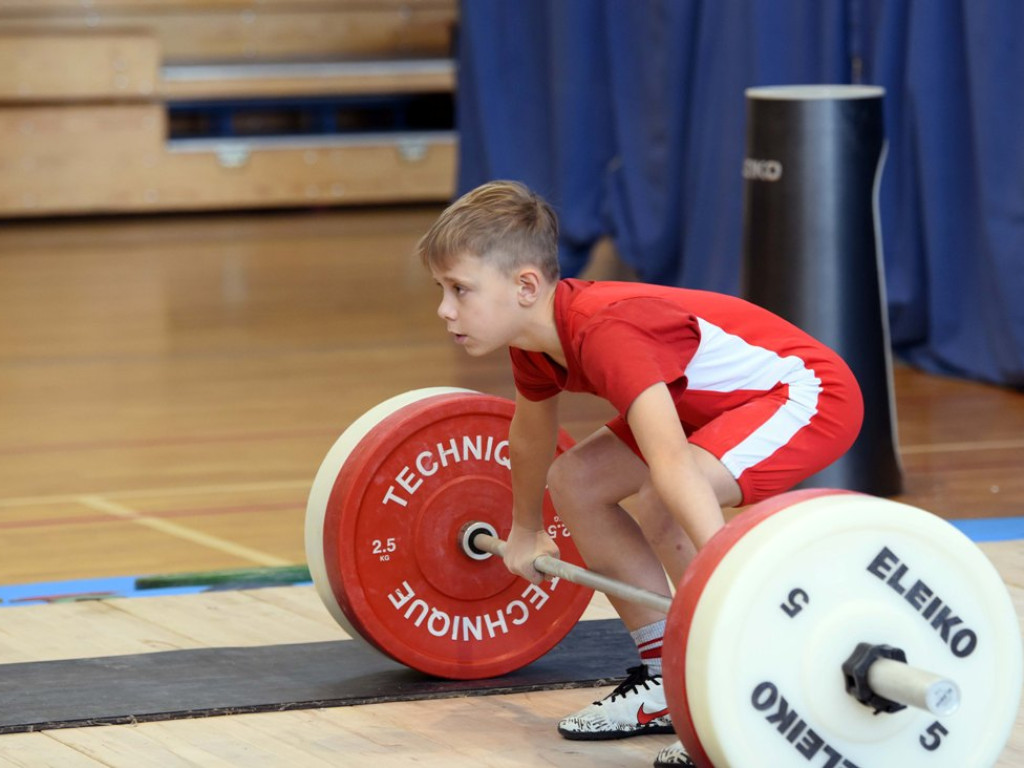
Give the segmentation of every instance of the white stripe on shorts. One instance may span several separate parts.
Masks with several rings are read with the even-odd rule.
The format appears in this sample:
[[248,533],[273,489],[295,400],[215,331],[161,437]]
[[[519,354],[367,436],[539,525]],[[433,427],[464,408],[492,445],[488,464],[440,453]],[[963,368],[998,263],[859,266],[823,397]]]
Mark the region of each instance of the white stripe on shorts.
[[690,390],[727,391],[734,389],[759,389],[767,392],[780,384],[788,385],[789,399],[764,423],[722,457],[722,462],[736,479],[746,470],[769,457],[789,442],[802,428],[806,427],[817,412],[818,397],[822,390],[820,377],[797,356],[782,357],[774,351],[755,345],[700,318],[701,340],[697,353],[687,370]]

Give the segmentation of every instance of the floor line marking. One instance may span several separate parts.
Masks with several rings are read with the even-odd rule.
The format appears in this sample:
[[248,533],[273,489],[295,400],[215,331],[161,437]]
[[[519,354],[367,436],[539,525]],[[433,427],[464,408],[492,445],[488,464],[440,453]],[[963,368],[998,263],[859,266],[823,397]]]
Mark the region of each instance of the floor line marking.
[[0,508],[68,503],[76,503],[86,496],[96,498],[112,499],[119,498],[136,498],[141,499],[158,497],[246,492],[309,489],[312,483],[311,479],[302,480],[194,486],[140,490],[124,490],[84,494],[80,493],[16,497],[0,499]]
[[[285,502],[275,504],[236,505],[229,507],[214,507],[152,511],[145,513],[147,517],[157,519],[167,519],[179,517],[190,517],[201,518],[234,514],[248,514],[272,511],[277,512],[292,512],[304,510],[302,503]],[[105,512],[96,515],[52,517],[44,518],[38,516],[25,519],[9,520],[0,520],[0,530],[21,530],[37,528],[73,526],[116,523],[119,519],[111,519],[111,515]]]
[[940,443],[902,446],[898,449],[900,453],[908,455],[937,453],[952,453],[970,451],[1024,449],[1024,440],[1018,439],[1014,440],[1001,440],[989,441]]
[[287,431],[211,435],[205,436],[161,437],[131,440],[90,440],[29,444],[0,445],[0,455],[10,455],[19,456],[30,454],[65,452],[135,450],[214,445],[226,443],[247,443],[264,442],[297,438],[329,436],[336,433],[332,430],[319,428]]
[[265,566],[280,566],[292,564],[290,562],[263,552],[162,519],[148,517],[128,507],[98,496],[87,495],[77,497],[78,502],[88,507],[188,541]]

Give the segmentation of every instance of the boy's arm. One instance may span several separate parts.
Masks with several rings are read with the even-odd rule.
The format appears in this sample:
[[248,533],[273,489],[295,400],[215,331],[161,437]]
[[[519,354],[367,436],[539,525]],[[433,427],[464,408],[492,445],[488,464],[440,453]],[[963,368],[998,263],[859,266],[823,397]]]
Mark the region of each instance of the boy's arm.
[[513,523],[504,560],[508,569],[534,583],[539,583],[546,577],[533,568],[534,559],[543,554],[558,556],[558,548],[546,532],[543,519],[543,501],[548,471],[556,449],[558,432],[557,396],[540,401],[530,401],[517,392],[515,412],[509,428],[509,443],[512,477],[513,503]]
[[698,466],[679,420],[670,392],[663,382],[647,388],[633,402],[625,416],[650,470],[652,482],[660,498],[697,548],[701,548],[724,524],[721,506],[711,483]]

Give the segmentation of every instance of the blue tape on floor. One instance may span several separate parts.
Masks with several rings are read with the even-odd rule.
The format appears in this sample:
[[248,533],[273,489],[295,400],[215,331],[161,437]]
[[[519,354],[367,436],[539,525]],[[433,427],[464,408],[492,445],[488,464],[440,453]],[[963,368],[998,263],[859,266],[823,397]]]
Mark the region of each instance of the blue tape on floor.
[[975,542],[992,542],[1024,539],[1024,517],[1001,517],[999,518],[987,518],[952,520],[948,521]]
[[116,577],[110,578],[47,582],[4,586],[0,586],[0,606],[20,606],[128,597],[197,593],[206,590],[204,586],[171,587],[163,589],[140,590],[136,588],[136,577]]
[[[250,577],[243,578],[249,571],[240,572],[238,580],[232,580],[230,570],[219,573],[211,573],[207,582],[189,583],[174,583],[176,576],[150,577],[118,577],[0,586],[0,607],[8,607],[133,597],[163,596],[253,588],[264,586],[284,586],[285,582],[272,580],[262,583]],[[306,578],[290,579],[287,584],[312,584],[307,574]],[[268,572],[282,569],[267,569]]]

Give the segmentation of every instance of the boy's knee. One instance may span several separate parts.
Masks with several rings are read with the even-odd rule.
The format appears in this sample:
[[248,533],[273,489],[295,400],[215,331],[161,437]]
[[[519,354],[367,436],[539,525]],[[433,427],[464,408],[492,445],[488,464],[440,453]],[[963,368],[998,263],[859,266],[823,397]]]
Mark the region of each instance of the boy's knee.
[[571,449],[556,457],[549,467],[546,479],[549,491],[554,499],[558,499],[568,493],[574,484],[576,476],[581,469],[578,462]]
[[570,449],[554,459],[547,472],[547,485],[553,501],[560,512],[574,506],[588,506],[594,502],[591,491],[595,488],[596,478],[591,477],[592,465],[574,449]]

